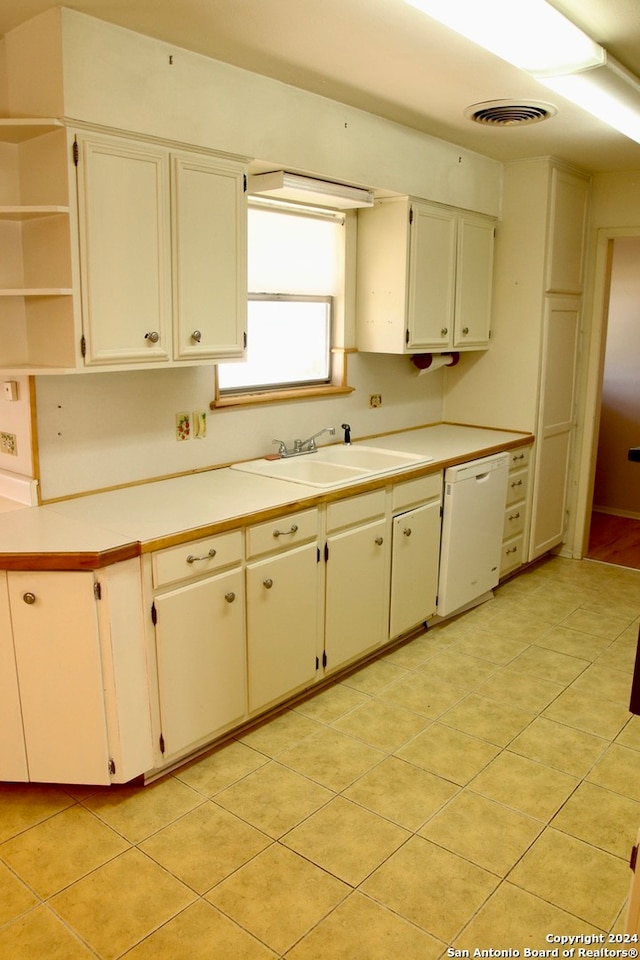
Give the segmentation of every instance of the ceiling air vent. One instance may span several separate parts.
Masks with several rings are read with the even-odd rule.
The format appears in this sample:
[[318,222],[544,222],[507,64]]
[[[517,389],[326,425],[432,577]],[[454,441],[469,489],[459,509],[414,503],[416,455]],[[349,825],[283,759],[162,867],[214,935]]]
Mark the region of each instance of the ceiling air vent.
[[496,100],[473,104],[464,111],[465,116],[473,121],[484,125],[500,127],[521,126],[541,122],[555,115],[558,111],[552,104],[536,101]]

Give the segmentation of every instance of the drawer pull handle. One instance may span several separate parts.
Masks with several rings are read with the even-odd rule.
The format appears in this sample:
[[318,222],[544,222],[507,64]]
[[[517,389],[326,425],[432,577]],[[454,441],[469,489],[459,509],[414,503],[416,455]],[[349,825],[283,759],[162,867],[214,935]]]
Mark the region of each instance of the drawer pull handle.
[[202,556],[188,555],[186,559],[186,563],[193,564],[194,562],[207,560],[215,557],[216,553],[217,552],[215,548],[211,548],[206,555]]
[[277,538],[281,536],[291,535],[295,534],[298,530],[298,524],[292,524],[290,529],[285,531],[280,531],[282,530],[277,529],[273,531],[273,537]]
[[378,545],[382,545],[384,541],[383,537],[380,536],[375,538],[375,544]]
[[521,453],[520,455],[513,455],[512,457],[512,461],[515,462],[520,461],[518,460],[523,460],[525,455]]
[[29,605],[33,605],[36,601],[36,595],[31,592],[26,592],[23,596],[24,602]]
[[233,603],[236,597],[236,594],[232,591],[225,593],[225,598],[226,602],[231,603]]
[[266,589],[271,589],[273,585],[273,581],[271,578],[267,578],[263,580],[263,584]]
[[522,481],[523,482],[520,478],[519,480],[513,481],[511,483],[511,487],[513,488],[522,485]]
[[515,514],[509,515],[508,520],[511,521],[520,518],[520,514],[519,511]]
[[409,537],[412,535],[412,529],[410,528],[404,528],[403,532],[404,536]]
[[516,553],[518,548],[515,545],[514,547],[507,549],[506,552],[507,556],[509,554]]

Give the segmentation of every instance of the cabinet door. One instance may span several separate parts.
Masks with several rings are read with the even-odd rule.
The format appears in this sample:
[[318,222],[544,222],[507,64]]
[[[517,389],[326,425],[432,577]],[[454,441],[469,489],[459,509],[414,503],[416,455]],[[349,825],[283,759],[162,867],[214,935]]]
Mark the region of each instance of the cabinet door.
[[494,225],[492,221],[482,218],[469,215],[460,215],[458,222],[455,320],[454,325],[454,346],[465,347],[474,347],[488,344],[490,332],[494,237]]
[[249,564],[247,568],[247,615],[249,708],[252,712],[315,679],[319,624],[318,581],[318,554],[316,541],[271,558]]
[[172,158],[172,202],[174,225],[173,243],[174,285],[174,357],[184,359],[242,356],[246,321],[247,280],[246,273],[246,206],[243,169],[238,166],[198,157],[177,155]]
[[435,614],[437,589],[441,522],[439,501],[434,501],[393,518],[392,574],[391,578],[390,639],[398,637]]
[[1,570],[0,575],[0,781],[25,781],[29,780],[25,747],[13,638],[6,573]]
[[79,136],[78,191],[83,323],[87,364],[122,364],[168,360],[170,351],[168,337],[170,302],[169,161],[167,151],[127,139]]
[[156,598],[156,638],[160,711],[165,758],[185,752],[210,738],[218,731],[240,720],[246,712],[243,589],[241,569],[192,583]]
[[547,303],[544,315],[539,415],[536,431],[534,480],[535,486],[532,508],[531,534],[529,560],[537,558],[564,540],[566,523],[566,505],[569,482],[570,457],[574,422],[574,400],[579,328],[580,302],[569,298],[552,298]]
[[386,520],[381,519],[329,537],[327,545],[325,647],[327,670],[333,670],[387,639],[389,584],[387,529]]
[[99,784],[110,784],[109,761],[101,658],[93,574],[85,572],[8,572],[8,582],[29,778],[36,781]]
[[453,330],[456,260],[456,213],[451,211],[413,202],[410,244],[407,352],[431,347],[435,349],[445,348],[451,344],[453,337]]
[[551,175],[551,215],[546,276],[546,288],[548,292],[581,294],[583,286],[584,253],[590,184],[588,180],[561,169],[553,168]]

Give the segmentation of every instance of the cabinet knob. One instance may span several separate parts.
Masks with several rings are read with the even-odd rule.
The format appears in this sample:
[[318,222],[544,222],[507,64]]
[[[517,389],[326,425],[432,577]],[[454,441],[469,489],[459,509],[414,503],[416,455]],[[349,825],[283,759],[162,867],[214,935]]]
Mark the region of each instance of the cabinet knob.
[[409,537],[411,536],[412,532],[411,528],[404,528],[403,532],[404,536]]
[[448,327],[443,327],[441,330],[441,335],[442,337],[446,337],[448,334]]
[[235,593],[232,591],[225,593],[225,598],[226,602],[231,603],[233,603],[236,597]]
[[271,589],[273,585],[273,581],[271,578],[267,578],[263,580],[263,584],[266,589]]
[[463,335],[468,335],[469,331],[469,327],[467,326],[465,326],[462,331]]
[[200,332],[202,331],[195,329],[191,335],[191,339],[196,343],[200,343],[202,338],[202,333]]
[[375,538],[375,544],[378,545],[382,545],[384,541],[384,538],[380,536]]
[[194,562],[206,560],[215,557],[216,553],[217,552],[215,548],[211,548],[206,555],[202,556],[188,555],[186,559],[186,563],[193,564]]
[[36,601],[36,597],[34,593],[30,592],[23,593],[23,599],[25,603],[29,605],[33,605]]
[[160,339],[160,334],[156,331],[150,331],[145,334],[145,339],[149,340],[150,342],[156,344]]

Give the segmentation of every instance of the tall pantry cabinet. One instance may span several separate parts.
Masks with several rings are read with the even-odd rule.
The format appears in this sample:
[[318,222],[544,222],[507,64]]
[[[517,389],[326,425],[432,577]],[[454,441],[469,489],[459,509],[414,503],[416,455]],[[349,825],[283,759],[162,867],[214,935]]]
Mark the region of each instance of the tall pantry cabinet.
[[579,351],[585,244],[590,183],[588,176],[549,157],[504,165],[503,210],[496,236],[491,350],[447,370],[444,416],[449,421],[476,423],[534,432],[536,439],[532,456],[530,506],[523,559],[531,561],[565,541],[575,427],[575,390]]

